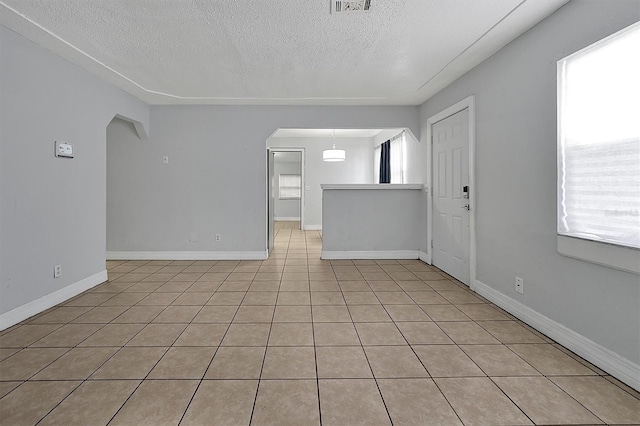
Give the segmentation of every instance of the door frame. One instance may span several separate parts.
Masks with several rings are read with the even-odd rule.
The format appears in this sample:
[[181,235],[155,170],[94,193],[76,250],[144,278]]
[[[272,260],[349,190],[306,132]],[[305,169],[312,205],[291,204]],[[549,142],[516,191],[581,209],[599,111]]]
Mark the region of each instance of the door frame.
[[427,119],[427,140],[429,144],[427,151],[427,163],[429,170],[427,174],[428,183],[427,184],[430,189],[430,195],[427,200],[427,259],[429,264],[432,264],[433,254],[433,185],[433,126],[437,123],[463,110],[468,109],[468,113],[469,170],[469,203],[470,207],[469,214],[469,286],[471,290],[475,290],[477,262],[476,239],[476,184],[475,173],[476,127],[475,96],[472,95],[432,116]]
[[[279,147],[267,147],[266,151],[267,159],[267,165],[269,164],[269,157],[270,153],[283,152],[300,152],[301,156],[301,165],[300,169],[301,177],[301,186],[300,209],[300,229],[304,231],[304,217],[305,195],[305,148],[285,147],[287,148]],[[271,192],[272,191],[270,179],[270,171],[267,166],[267,177],[266,175],[267,184],[266,192],[267,196],[266,198],[267,216],[267,229],[266,242],[267,252],[269,255],[269,243],[270,239],[269,230],[269,222],[271,218],[269,214],[269,204]]]

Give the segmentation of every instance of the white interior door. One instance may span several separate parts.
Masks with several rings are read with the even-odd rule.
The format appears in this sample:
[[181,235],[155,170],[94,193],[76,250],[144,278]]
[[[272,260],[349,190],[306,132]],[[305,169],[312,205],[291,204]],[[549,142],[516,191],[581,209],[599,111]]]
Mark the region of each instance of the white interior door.
[[469,258],[470,247],[469,210],[469,110],[465,109],[432,125],[433,149],[432,161],[433,179],[433,240],[432,261],[434,265],[469,286],[470,275]]

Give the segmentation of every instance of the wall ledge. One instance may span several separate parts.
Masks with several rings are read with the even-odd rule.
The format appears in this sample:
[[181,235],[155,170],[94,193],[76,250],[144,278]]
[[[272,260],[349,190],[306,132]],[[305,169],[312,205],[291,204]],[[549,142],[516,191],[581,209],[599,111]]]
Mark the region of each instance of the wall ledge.
[[108,260],[264,260],[268,258],[268,251],[108,251],[106,254]]
[[74,297],[83,292],[107,281],[107,270],[103,271],[72,284],[38,299],[34,300],[0,315],[0,330],[3,330]]
[[321,184],[321,188],[324,190],[424,190],[424,184]]
[[568,236],[557,234],[557,250],[559,254],[569,257],[607,267],[635,274],[640,276],[640,251],[639,249]]
[[557,342],[561,344],[578,355],[635,389],[640,391],[640,366],[597,343],[515,300],[497,291],[486,284],[476,280],[474,288],[477,293]]

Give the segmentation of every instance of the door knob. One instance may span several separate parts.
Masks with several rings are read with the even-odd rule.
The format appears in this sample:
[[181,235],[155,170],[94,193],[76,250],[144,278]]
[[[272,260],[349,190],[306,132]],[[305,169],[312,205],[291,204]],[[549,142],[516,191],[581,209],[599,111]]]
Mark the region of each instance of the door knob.
[[462,208],[466,209],[468,211],[470,210],[470,206],[471,205],[467,204],[462,207]]

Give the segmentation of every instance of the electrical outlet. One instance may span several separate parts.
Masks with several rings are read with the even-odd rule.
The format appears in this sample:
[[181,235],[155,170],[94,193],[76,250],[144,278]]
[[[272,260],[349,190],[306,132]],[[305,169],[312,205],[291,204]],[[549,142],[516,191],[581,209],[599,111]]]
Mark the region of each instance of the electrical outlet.
[[517,293],[523,294],[524,288],[524,282],[523,278],[519,277],[515,277],[515,289]]
[[217,242],[221,241],[221,236],[220,234],[216,234],[215,239],[216,239],[216,243]]
[[54,278],[58,278],[61,277],[62,273],[62,267],[61,265],[58,265],[54,266]]

